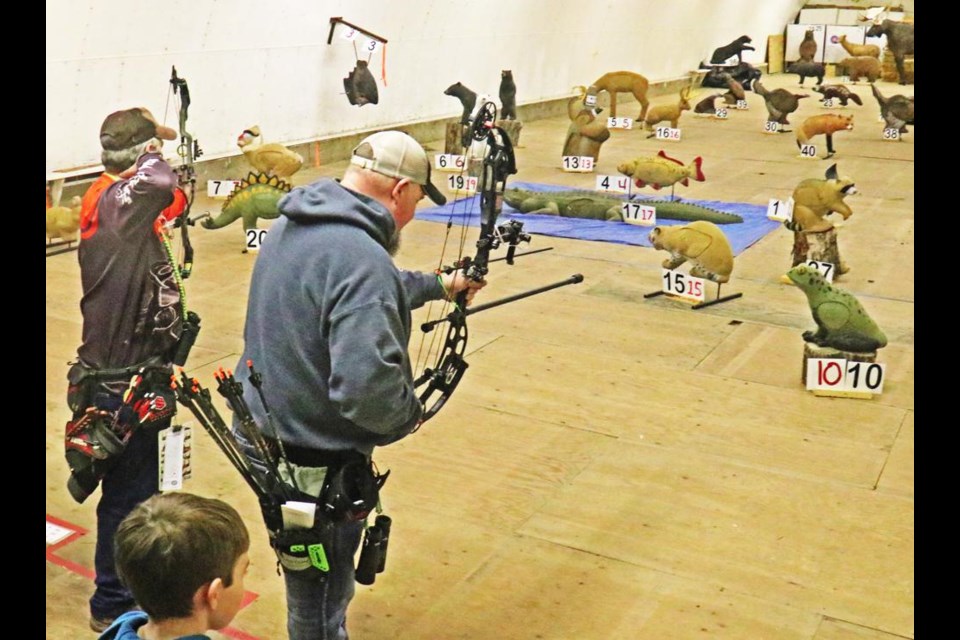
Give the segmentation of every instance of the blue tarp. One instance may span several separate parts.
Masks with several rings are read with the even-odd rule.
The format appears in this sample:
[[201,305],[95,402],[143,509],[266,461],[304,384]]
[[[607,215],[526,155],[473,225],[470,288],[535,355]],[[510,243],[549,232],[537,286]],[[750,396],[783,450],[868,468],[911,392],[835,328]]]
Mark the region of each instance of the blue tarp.
[[[504,202],[499,222],[514,218],[524,223],[524,232],[559,237],[609,242],[648,247],[652,246],[646,238],[652,227],[639,226],[621,222],[571,218],[539,214],[522,214]],[[781,224],[766,218],[766,206],[745,203],[684,199],[684,201],[739,215],[744,219],[742,223],[719,225],[729,240],[735,257]],[[479,226],[480,196],[476,195],[451,202],[443,206],[417,211],[416,218],[421,220],[446,223],[450,221],[455,225]],[[506,187],[535,191],[550,191],[571,190],[569,186],[521,182],[508,182]],[[658,219],[657,224],[665,226],[681,226],[688,223],[684,221]],[[637,194],[633,201],[661,199],[669,196],[648,196]]]

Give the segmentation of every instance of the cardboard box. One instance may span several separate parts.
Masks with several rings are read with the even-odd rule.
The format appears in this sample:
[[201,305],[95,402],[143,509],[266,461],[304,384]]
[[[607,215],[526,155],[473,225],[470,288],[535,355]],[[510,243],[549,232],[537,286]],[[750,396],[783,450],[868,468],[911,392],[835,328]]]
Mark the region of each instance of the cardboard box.
[[836,63],[850,56],[840,43],[840,36],[845,35],[848,43],[855,44],[864,44],[866,27],[854,26],[826,25],[825,37],[824,56],[823,61],[826,63]]
[[822,24],[795,24],[786,26],[786,41],[784,58],[785,62],[791,62],[799,60],[799,45],[803,40],[807,30],[812,30],[814,38],[818,45],[816,54],[812,62],[822,62],[823,60],[825,34],[826,30],[826,25]]

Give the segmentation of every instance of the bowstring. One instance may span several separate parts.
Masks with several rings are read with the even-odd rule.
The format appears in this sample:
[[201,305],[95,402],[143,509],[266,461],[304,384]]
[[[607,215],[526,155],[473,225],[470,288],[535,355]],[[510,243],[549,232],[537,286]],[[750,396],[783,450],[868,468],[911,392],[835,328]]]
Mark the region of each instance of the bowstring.
[[[446,226],[446,232],[435,272],[439,275],[443,270],[454,218],[457,212],[458,204],[462,204],[462,222],[460,226],[460,235],[457,245],[457,262],[462,260],[472,219],[475,213],[479,215],[480,193],[475,195],[457,200],[452,203]],[[415,378],[420,376],[436,354],[439,365],[440,346],[437,342],[446,341],[446,335],[443,330],[435,329],[427,345],[426,334],[422,332],[415,362]],[[461,146],[464,162],[456,176],[462,179],[461,184],[465,184],[464,172],[470,167],[470,147],[474,143],[473,136],[469,146],[462,146],[463,137],[461,128]],[[451,299],[444,299],[440,305],[439,317],[444,317],[450,313],[451,306],[455,304],[455,295]],[[427,308],[427,322],[433,320],[434,301],[429,301]],[[475,117],[479,117],[484,108],[481,104]],[[488,144],[484,138],[484,145]]]

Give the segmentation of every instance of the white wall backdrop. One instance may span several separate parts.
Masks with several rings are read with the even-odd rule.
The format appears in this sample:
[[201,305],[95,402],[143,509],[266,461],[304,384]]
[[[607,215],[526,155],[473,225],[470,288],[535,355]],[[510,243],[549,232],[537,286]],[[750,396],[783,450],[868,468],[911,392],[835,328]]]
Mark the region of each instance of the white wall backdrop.
[[[458,101],[442,92],[457,80],[479,93],[497,95],[501,69],[513,70],[519,105],[571,95],[571,86],[588,84],[606,72],[621,69],[639,72],[653,82],[685,76],[716,48],[746,33],[758,50],[745,59],[755,63],[765,60],[767,35],[783,33],[785,25],[795,19],[805,0],[595,0],[576,2],[568,0],[174,0],[152,3],[110,0],[46,0],[46,171],[99,162],[98,128],[106,114],[118,109],[145,105],[163,122],[176,128],[177,117],[168,95],[171,66],[188,81],[192,100],[187,128],[200,140],[207,158],[237,153],[236,138],[243,129],[259,123],[265,142],[295,143],[355,132],[455,116],[462,112]],[[385,74],[379,51],[369,62],[379,88],[379,105],[350,106],[342,82],[357,60],[352,44],[336,32],[329,46],[330,18],[338,16],[387,39]]]

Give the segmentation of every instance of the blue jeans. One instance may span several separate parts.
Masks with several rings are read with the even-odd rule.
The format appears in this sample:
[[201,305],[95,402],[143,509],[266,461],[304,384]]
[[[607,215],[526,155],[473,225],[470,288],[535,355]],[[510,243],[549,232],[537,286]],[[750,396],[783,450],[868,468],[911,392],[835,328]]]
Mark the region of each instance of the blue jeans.
[[[348,640],[346,625],[347,608],[355,593],[355,571],[354,558],[360,544],[364,526],[363,521],[341,523],[334,526],[332,541],[324,549],[330,569],[326,573],[313,568],[297,571],[283,570],[286,590],[287,612],[287,632],[290,640]],[[241,433],[233,431],[239,446],[252,464],[264,471],[265,465],[252,446]]]
[[157,492],[159,487],[158,432],[170,425],[170,418],[135,430],[115,465],[101,479],[101,496],[97,508],[97,535],[95,555],[95,591],[89,602],[91,615],[98,618],[114,618],[135,606],[134,598],[122,584],[117,574],[114,561],[114,535],[121,521],[138,504]]

